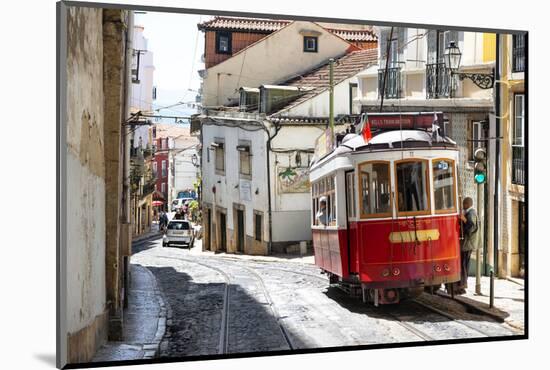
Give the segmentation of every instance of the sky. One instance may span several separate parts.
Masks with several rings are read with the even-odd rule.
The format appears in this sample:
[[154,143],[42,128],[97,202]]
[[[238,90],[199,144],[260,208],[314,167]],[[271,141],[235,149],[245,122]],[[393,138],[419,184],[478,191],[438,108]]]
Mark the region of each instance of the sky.
[[[144,14],[135,14],[135,25],[140,25],[144,27],[143,35],[148,39],[148,48],[153,54],[153,62],[155,67],[154,76],[154,84],[157,88],[157,99],[153,104],[154,109],[174,104],[181,101],[188,102],[195,102],[196,91],[200,86],[200,78],[197,71],[204,68],[204,63],[200,61],[204,50],[204,34],[198,30],[197,24],[211,18],[207,16],[148,12]],[[195,109],[181,105],[176,107],[160,110],[161,114],[174,116],[181,115],[186,116],[196,112]],[[168,119],[163,121],[169,123]]]

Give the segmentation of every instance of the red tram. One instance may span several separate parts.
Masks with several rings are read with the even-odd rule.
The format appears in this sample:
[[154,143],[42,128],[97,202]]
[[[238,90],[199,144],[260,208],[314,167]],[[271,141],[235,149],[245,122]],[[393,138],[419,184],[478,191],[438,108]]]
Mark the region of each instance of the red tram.
[[[335,149],[323,156],[317,155],[310,169],[312,204],[312,227],[315,263],[330,276],[330,283],[337,283],[349,293],[362,294],[363,300],[377,304],[396,303],[401,299],[419,294],[424,288],[460,280],[459,211],[457,184],[457,165],[459,154],[455,143],[447,137],[437,136],[427,130],[401,129],[380,132],[366,143],[361,134],[347,134]],[[318,219],[322,197],[326,206],[324,224]],[[424,114],[424,118],[431,116],[430,129],[435,114]]]

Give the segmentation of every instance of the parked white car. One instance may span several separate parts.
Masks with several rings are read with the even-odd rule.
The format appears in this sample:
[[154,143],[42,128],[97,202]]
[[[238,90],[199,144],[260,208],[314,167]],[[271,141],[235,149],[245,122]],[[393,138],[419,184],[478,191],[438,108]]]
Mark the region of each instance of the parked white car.
[[181,245],[185,245],[189,248],[193,248],[194,240],[193,229],[191,224],[188,220],[174,219],[169,221],[164,235],[162,243],[163,247],[167,247],[178,244]]

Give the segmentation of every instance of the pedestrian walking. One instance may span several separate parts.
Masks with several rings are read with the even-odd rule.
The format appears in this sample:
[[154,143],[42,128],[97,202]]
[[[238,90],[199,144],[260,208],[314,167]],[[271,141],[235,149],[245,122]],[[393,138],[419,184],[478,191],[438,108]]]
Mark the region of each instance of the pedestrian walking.
[[460,218],[460,224],[463,237],[461,241],[461,277],[460,284],[458,288],[457,294],[462,294],[466,293],[468,273],[471,254],[477,250],[480,246],[480,237],[479,226],[480,224],[477,213],[473,206],[473,199],[467,196],[463,201],[463,209]]

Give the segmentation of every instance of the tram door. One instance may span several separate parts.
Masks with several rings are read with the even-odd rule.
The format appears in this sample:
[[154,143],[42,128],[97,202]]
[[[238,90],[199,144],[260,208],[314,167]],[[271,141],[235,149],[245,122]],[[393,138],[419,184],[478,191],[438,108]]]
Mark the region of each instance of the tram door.
[[345,199],[346,208],[345,212],[346,216],[347,242],[347,250],[348,272],[352,272],[354,269],[351,262],[353,257],[352,256],[351,246],[356,244],[356,235],[350,223],[350,219],[356,217],[355,209],[356,207],[355,201],[356,199],[355,178],[355,174],[353,170],[345,172],[345,190],[346,194]]

